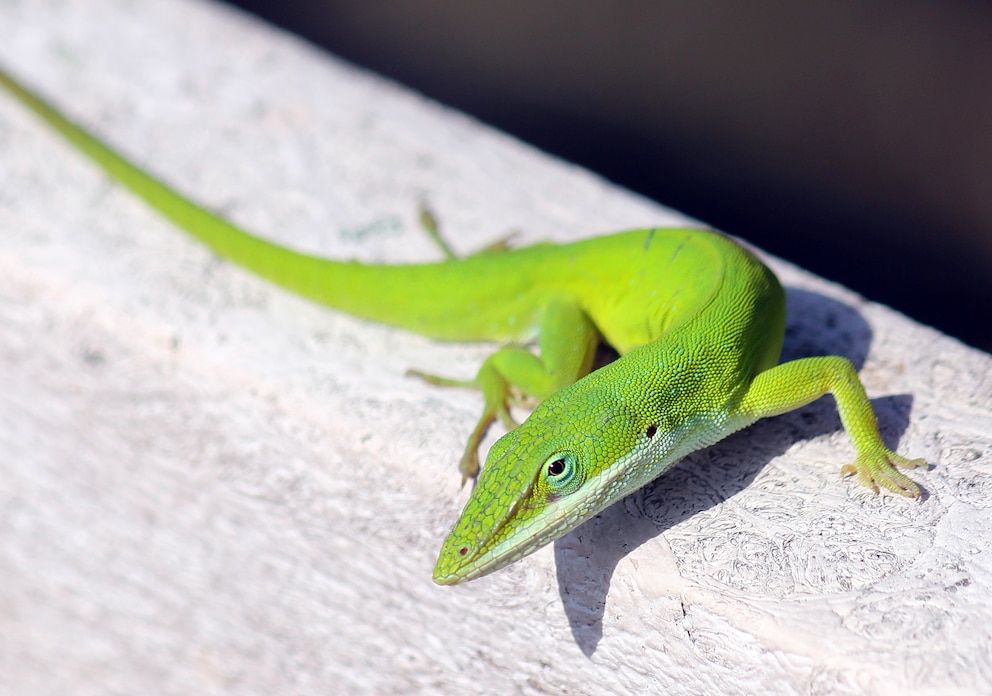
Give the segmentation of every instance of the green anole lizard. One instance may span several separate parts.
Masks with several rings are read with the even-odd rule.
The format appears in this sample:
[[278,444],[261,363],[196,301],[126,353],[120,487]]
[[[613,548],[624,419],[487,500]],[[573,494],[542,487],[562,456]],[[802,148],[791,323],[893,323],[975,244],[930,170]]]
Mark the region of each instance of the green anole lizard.
[[[422,375],[439,384],[470,384],[483,392],[483,413],[469,438],[460,466],[464,478],[478,475],[478,449],[486,429],[499,417],[509,429],[492,447],[463,513],[442,546],[433,575],[438,584],[455,584],[488,574],[540,548],[668,470],[677,460],[762,418],[794,410],[831,392],[856,451],[855,461],[840,470],[877,491],[880,486],[909,497],[920,497],[918,485],[894,468],[926,466],[922,459],[909,460],[885,447],[866,393],[851,362],[838,356],[805,358],[778,365],[785,327],[785,294],[776,276],[749,251],[723,235],[703,229],[641,229],[565,244],[544,244],[512,250],[492,249],[469,257],[419,265],[373,265],[316,258],[276,245],[237,227],[195,203],[130,162],[0,70],[0,83],[117,181],[217,253],[302,296],[352,314],[444,340],[505,342],[482,365],[474,380],[465,383]],[[590,373],[595,348],[602,339],[621,353],[616,361]],[[509,408],[525,400],[541,402],[522,424],[513,423]],[[536,340],[539,355],[521,346]]]

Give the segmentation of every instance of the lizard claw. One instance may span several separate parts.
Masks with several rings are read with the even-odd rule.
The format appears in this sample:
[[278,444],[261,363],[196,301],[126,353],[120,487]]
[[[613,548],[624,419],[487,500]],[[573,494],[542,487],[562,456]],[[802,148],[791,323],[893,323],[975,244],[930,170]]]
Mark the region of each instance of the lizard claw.
[[860,483],[878,493],[880,486],[900,495],[917,499],[921,497],[921,491],[918,485],[894,467],[898,466],[906,468],[927,467],[925,459],[907,459],[887,449],[878,454],[860,454],[854,464],[845,465],[841,470],[841,476],[855,475]]
[[477,449],[470,445],[463,454],[459,464],[459,471],[462,475],[461,487],[463,488],[469,479],[477,479],[480,468],[478,453]]

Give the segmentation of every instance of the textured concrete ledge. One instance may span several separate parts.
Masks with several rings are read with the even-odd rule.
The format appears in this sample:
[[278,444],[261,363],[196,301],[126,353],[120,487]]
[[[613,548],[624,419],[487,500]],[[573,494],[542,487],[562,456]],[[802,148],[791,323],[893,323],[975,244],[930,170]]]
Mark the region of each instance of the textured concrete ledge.
[[[430,389],[403,376],[405,367],[470,376],[488,347],[442,344],[361,322],[300,301],[218,260],[112,185],[4,95],[0,95],[0,664],[0,692],[28,694],[189,693],[764,693],[967,693],[992,690],[992,377],[992,358],[773,259],[791,293],[787,356],[840,352],[858,362],[889,442],[935,466],[914,476],[928,491],[921,503],[872,494],[837,476],[852,452],[829,400],[762,423],[686,460],[677,470],[523,563],[462,588],[436,588],[429,575],[440,542],[464,501],[453,464],[479,405],[475,394]],[[627,227],[679,223],[682,218],[221,7],[195,1],[25,0],[0,4],[0,62],[164,177],[273,240],[333,256],[396,261],[430,259],[434,253],[414,223],[417,201],[428,196],[458,247],[470,250],[518,228],[523,240],[566,239]]]

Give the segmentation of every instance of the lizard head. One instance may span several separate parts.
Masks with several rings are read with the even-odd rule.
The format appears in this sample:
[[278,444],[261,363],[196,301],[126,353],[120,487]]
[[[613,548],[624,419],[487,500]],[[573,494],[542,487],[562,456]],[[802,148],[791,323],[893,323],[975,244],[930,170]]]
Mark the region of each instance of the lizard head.
[[500,438],[489,451],[483,471],[459,520],[443,544],[432,576],[437,584],[455,584],[474,579],[512,563],[560,537],[656,475],[657,445],[662,438],[658,423],[647,423],[625,406],[622,398],[593,399],[589,394],[568,394],[583,387],[578,383],[556,394],[539,406],[522,425]]

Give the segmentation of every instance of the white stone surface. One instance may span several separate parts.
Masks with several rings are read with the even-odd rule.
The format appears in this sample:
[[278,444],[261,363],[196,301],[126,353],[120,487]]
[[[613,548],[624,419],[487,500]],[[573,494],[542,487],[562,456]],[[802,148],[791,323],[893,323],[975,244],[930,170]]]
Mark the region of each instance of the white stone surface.
[[[215,258],[114,186],[10,99],[0,94],[0,688],[3,694],[281,694],[296,693],[599,694],[603,693],[940,694],[992,692],[992,358],[773,259],[790,290],[789,356],[839,352],[856,359],[891,444],[934,465],[913,475],[928,491],[922,502],[873,495],[837,474],[852,453],[830,400],[762,423],[686,460],[677,470],[523,563],[463,587],[440,588],[429,579],[437,548],[468,495],[459,488],[454,461],[480,404],[475,394],[429,388],[402,375],[406,366],[469,376],[489,347],[443,344],[355,320],[297,299]],[[328,255],[397,262],[433,257],[415,222],[417,202],[428,197],[457,246],[467,251],[517,228],[522,241],[573,238],[626,227],[670,224],[682,218],[235,13],[195,0],[0,1],[0,62],[166,179],[271,239]]]

